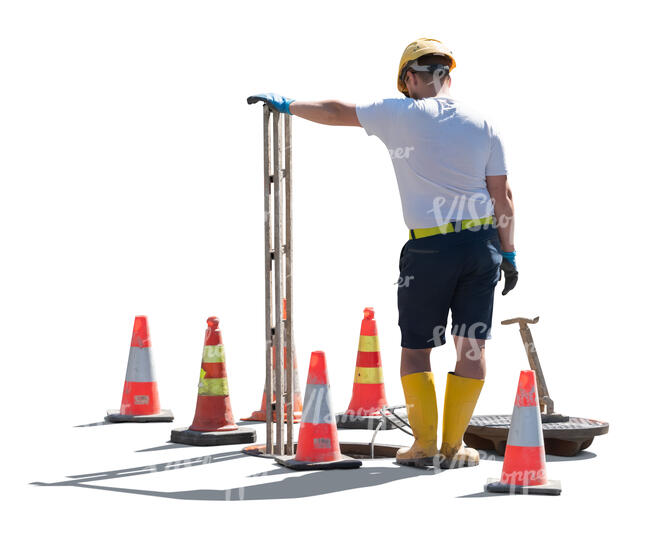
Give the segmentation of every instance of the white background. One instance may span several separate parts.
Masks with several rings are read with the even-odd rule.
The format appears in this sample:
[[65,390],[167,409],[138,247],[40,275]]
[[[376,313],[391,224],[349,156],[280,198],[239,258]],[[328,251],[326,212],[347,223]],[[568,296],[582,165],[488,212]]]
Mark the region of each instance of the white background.
[[[63,532],[72,540],[186,536],[259,537],[265,528],[275,538],[317,539],[355,533],[380,539],[414,535],[492,536],[523,533],[530,539],[561,531],[621,536],[637,524],[646,472],[647,302],[646,270],[648,98],[646,25],[639,2],[331,2],[316,4],[302,2],[2,1],[0,28],[1,322],[4,510],[16,541]],[[506,297],[497,296],[492,340],[488,346],[488,377],[475,413],[510,413],[518,374],[527,364],[517,329],[498,326],[500,319],[521,315],[542,317],[533,331],[552,396],[561,413],[610,421],[610,435],[599,437],[582,460],[549,463],[549,474],[563,481],[563,497],[454,498],[480,492],[487,476],[499,476],[499,462],[432,477],[383,462],[374,479],[372,469],[305,479],[276,470],[269,492],[299,500],[250,500],[224,503],[223,490],[256,484],[254,476],[275,468],[265,460],[249,458],[106,481],[104,491],[78,487],[35,487],[29,482],[60,482],[73,475],[127,469],[222,453],[222,449],[167,448],[169,428],[191,423],[206,316],[219,315],[224,336],[233,409],[238,418],[259,407],[263,382],[263,248],[261,106],[247,106],[247,95],[270,90],[303,100],[333,98],[359,103],[396,95],[395,75],[404,46],[422,35],[443,40],[457,56],[451,92],[485,113],[503,133],[516,207],[519,286]],[[371,304],[376,310],[389,402],[402,403],[396,301],[397,259],[406,235],[389,156],[382,144],[361,129],[323,127],[295,118],[294,122],[295,258],[295,331],[303,388],[310,350],[326,350],[335,408],[344,409],[349,402],[362,308]],[[133,316],[148,314],[162,406],[176,413],[174,425],[73,427],[100,421],[106,408],[119,408]],[[441,406],[445,372],[452,369],[455,356],[449,344],[432,355]]]

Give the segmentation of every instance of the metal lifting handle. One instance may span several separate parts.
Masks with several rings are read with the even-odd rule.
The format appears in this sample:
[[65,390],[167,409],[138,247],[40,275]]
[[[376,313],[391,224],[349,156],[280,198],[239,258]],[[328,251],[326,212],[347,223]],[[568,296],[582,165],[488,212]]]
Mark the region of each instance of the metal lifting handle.
[[546,414],[554,414],[554,403],[551,399],[538,356],[531,332],[527,324],[536,324],[539,320],[539,316],[531,319],[520,317],[504,320],[500,324],[505,325],[519,323],[519,329],[526,352],[530,367],[536,374],[538,395],[542,412],[546,409]]

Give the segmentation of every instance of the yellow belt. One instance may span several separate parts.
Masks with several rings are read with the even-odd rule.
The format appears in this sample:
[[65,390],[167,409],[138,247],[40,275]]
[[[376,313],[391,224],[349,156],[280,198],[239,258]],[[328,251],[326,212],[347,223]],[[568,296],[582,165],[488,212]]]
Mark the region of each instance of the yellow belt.
[[494,224],[494,217],[492,216],[476,219],[467,219],[457,222],[453,222],[430,228],[411,229],[409,239],[415,239],[454,232],[464,230],[487,224]]

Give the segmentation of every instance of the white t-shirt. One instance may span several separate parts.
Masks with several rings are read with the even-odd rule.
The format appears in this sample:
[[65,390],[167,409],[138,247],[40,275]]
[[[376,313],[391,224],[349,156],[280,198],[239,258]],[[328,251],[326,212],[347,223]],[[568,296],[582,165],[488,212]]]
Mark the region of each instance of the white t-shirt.
[[405,223],[409,229],[426,228],[464,219],[487,217],[493,215],[493,207],[486,185],[485,175],[507,175],[502,143],[498,135],[486,120],[455,99],[448,97],[432,97],[418,100],[407,98],[387,99],[356,107],[358,119],[368,135],[376,135],[387,147],[391,156],[400,192]]

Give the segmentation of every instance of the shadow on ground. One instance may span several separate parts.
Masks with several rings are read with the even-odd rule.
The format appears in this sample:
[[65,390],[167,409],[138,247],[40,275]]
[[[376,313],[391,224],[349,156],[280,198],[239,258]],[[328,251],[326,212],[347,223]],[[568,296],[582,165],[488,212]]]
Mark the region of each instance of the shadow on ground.
[[504,497],[509,495],[505,493],[495,493],[484,491],[476,493],[470,494],[469,494],[456,497],[457,498],[473,498],[494,497]]
[[[214,501],[283,499],[313,496],[366,487],[371,487],[418,476],[433,476],[442,471],[434,469],[421,469],[406,467],[391,467],[373,466],[371,461],[366,461],[361,469],[317,471],[258,484],[224,489],[197,489],[182,491],[158,491],[98,485],[103,481],[112,480],[151,473],[210,464],[244,457],[241,452],[235,451],[196,457],[177,461],[116,470],[68,476],[68,480],[52,483],[32,482],[32,485],[53,487],[54,486],[77,487],[131,494],[186,500]],[[250,476],[250,479],[296,473],[283,467],[279,467]]]
[[[53,487],[58,486],[77,487],[114,492],[184,500],[214,501],[283,499],[307,497],[366,487],[371,487],[419,476],[430,476],[445,472],[437,469],[421,469],[406,467],[387,467],[376,465],[366,459],[361,469],[318,471],[312,471],[305,474],[291,476],[263,483],[225,489],[197,489],[182,491],[157,491],[99,485],[104,481],[119,479],[146,474],[199,466],[247,457],[239,451],[233,451],[205,455],[174,461],[114,470],[68,476],[66,480],[52,483],[32,482],[32,485]],[[296,472],[282,467],[247,476],[249,479],[294,474]],[[573,457],[546,456],[548,462],[583,460],[596,457],[595,453],[584,451]],[[458,496],[458,498],[468,498],[497,497],[504,495],[484,492]],[[187,446],[171,443],[164,446],[140,450],[140,452],[162,450]],[[481,460],[503,462],[503,457],[481,452]]]
[[173,443],[169,440],[167,444],[155,447],[138,450],[134,451],[137,453],[146,452],[158,451],[162,451],[179,448],[196,448],[193,446],[180,443]]
[[92,423],[84,424],[73,426],[75,428],[92,427],[96,426],[109,425],[116,425],[112,423],[104,420],[101,421]]

